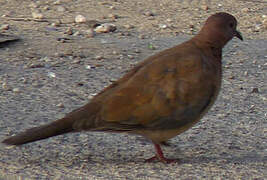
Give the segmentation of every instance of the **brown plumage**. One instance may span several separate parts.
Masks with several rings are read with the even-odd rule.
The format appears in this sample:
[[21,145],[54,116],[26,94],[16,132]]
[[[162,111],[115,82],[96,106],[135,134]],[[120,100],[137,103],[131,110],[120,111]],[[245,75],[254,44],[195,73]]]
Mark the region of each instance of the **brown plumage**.
[[11,137],[4,140],[3,143],[13,145],[19,145],[70,132],[87,131],[98,131],[125,132],[142,135],[151,140],[155,146],[156,151],[156,155],[148,160],[149,161],[157,159],[166,163],[175,161],[164,157],[160,147],[161,143],[183,132],[191,127],[201,119],[215,101],[221,86],[222,70],[221,71],[222,48],[235,36],[242,40],[242,36],[236,29],[237,21],[232,15],[225,13],[217,13],[208,18],[205,24],[199,33],[191,39],[179,45],[161,52],[148,58],[139,64],[120,79],[106,88],[96,96],[86,105],[68,114],[63,118],[46,125],[30,129],[17,135]]

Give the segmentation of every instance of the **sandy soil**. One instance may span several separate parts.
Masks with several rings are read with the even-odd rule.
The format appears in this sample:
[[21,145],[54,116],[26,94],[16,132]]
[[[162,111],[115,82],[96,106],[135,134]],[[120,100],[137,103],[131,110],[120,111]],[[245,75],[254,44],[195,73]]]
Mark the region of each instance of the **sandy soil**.
[[[181,158],[181,163],[169,165],[158,163],[147,164],[142,161],[154,154],[153,146],[141,137],[121,134],[83,133],[65,135],[19,147],[7,147],[0,144],[0,179],[16,179],[24,177],[30,179],[196,179],[267,179],[266,167],[267,161],[266,128],[267,86],[266,74],[267,66],[267,2],[263,0],[209,0],[174,0],[154,1],[120,0],[102,1],[66,0],[30,1],[2,0],[0,4],[0,71],[0,139],[31,127],[49,122],[85,104],[95,94],[118,78],[127,70],[146,57],[182,42],[196,34],[207,17],[216,12],[224,11],[232,14],[239,20],[239,28],[245,39],[244,43],[234,39],[224,50],[224,78],[222,91],[215,105],[204,119],[190,130],[171,140],[171,147],[164,148],[165,156]],[[116,31],[107,33],[92,33],[92,27],[96,24],[111,23],[117,27]],[[84,23],[74,22],[77,15],[82,15],[88,20]],[[19,41],[7,43],[2,43],[18,37]]]

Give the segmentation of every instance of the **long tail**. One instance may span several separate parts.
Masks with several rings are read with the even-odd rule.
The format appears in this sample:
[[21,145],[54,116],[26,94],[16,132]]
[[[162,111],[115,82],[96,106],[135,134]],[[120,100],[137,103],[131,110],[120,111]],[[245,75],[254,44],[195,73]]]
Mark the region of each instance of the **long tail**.
[[10,145],[20,145],[48,138],[54,136],[60,135],[66,133],[68,133],[74,131],[72,127],[74,120],[74,118],[66,117],[63,118],[46,125],[42,125],[42,126],[29,129],[24,132],[18,134],[14,136],[8,138],[2,141],[2,143]]

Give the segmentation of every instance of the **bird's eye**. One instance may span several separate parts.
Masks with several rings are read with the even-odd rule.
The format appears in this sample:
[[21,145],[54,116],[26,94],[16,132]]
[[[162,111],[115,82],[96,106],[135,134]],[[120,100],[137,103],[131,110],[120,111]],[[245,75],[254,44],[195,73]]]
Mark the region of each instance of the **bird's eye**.
[[235,26],[233,25],[235,24],[231,23],[230,22],[229,27],[233,28]]

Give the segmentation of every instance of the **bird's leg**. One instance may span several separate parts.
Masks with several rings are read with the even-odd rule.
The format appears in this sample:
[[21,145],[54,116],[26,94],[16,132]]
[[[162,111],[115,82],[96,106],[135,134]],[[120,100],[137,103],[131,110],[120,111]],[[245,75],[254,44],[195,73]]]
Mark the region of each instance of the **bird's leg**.
[[154,146],[156,151],[156,155],[151,158],[147,159],[145,162],[151,162],[157,160],[158,160],[164,163],[171,163],[179,161],[176,159],[169,159],[165,158],[163,153],[159,144],[155,144],[154,142]]

